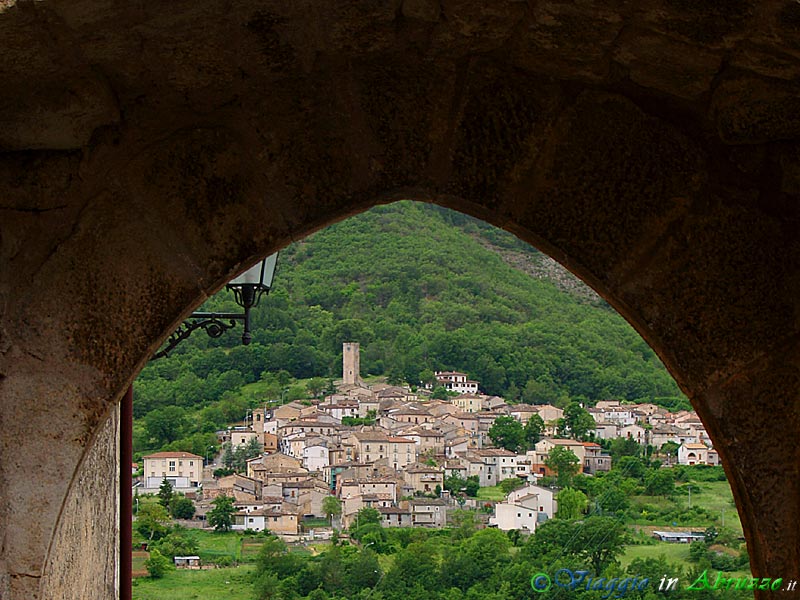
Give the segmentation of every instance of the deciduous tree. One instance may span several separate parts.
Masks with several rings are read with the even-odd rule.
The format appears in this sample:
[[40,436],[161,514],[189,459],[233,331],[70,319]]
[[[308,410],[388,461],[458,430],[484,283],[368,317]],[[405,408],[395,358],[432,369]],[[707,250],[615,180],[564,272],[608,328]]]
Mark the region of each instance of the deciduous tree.
[[228,496],[222,495],[216,498],[212,503],[213,507],[209,512],[207,516],[209,524],[217,531],[227,531],[231,529],[233,522],[233,515],[235,511],[234,503],[234,499]]
[[555,446],[548,454],[545,464],[547,467],[556,473],[558,487],[567,487],[571,483],[572,479],[579,470],[579,459],[571,450],[563,446]]
[[496,418],[489,430],[488,434],[494,445],[501,448],[515,452],[524,446],[525,437],[525,433],[521,423],[512,417],[508,416],[501,416]]
[[558,495],[558,506],[557,517],[561,519],[575,519],[579,518],[586,508],[588,504],[588,498],[583,492],[570,488],[563,488]]

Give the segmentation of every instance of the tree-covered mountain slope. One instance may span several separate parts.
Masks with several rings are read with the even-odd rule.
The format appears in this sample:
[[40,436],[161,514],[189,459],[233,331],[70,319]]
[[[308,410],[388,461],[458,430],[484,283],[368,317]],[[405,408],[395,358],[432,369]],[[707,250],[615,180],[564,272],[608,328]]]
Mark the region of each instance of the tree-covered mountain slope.
[[[262,375],[286,370],[294,378],[324,377],[335,378],[341,376],[341,343],[347,341],[360,342],[362,375],[374,374],[414,383],[431,370],[459,370],[480,382],[483,391],[519,401],[564,403],[569,398],[592,403],[600,399],[653,400],[667,404],[687,402],[654,353],[631,327],[591,291],[548,258],[507,233],[463,215],[425,204],[402,202],[376,208],[329,227],[283,250],[272,292],[254,312],[253,344],[242,348],[235,333],[214,341],[197,333],[169,358],[151,363],[139,377],[135,409],[138,416],[173,403],[185,408],[211,406],[247,383],[262,380]],[[236,310],[230,295],[224,292],[209,300],[205,309]]]

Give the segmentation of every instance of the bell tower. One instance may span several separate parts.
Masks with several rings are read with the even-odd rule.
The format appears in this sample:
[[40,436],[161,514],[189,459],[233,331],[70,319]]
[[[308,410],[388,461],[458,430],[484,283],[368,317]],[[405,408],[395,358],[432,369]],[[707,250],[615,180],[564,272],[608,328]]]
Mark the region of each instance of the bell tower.
[[363,385],[360,375],[360,352],[359,343],[353,342],[345,342],[343,345],[343,383],[346,385]]

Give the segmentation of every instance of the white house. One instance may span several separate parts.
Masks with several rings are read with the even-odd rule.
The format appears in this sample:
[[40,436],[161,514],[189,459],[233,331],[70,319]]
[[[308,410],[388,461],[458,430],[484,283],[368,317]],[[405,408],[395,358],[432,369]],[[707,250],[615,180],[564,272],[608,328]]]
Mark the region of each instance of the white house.
[[303,466],[310,472],[321,472],[330,464],[328,444],[323,440],[317,439],[315,440],[308,440],[302,451],[302,458]]
[[503,531],[514,530],[519,530],[527,532],[534,532],[538,524],[552,518],[556,509],[552,491],[534,485],[530,485],[514,491],[509,494],[504,502],[495,505],[495,515],[489,519],[490,526],[495,526]]
[[710,453],[709,449],[706,445],[697,443],[683,443],[678,449],[678,463],[683,465],[708,464],[716,464],[710,460]]
[[449,391],[456,392],[462,394],[478,394],[478,382],[469,380],[467,375],[463,373],[451,371],[447,372],[442,372],[436,371],[435,376],[438,384],[445,387]]
[[644,446],[646,443],[646,430],[642,427],[635,424],[620,427],[618,436],[622,438],[629,438]]
[[203,458],[187,452],[159,452],[143,457],[144,467],[145,487],[149,489],[158,489],[165,478],[176,489],[194,488],[199,486],[202,478],[203,464]]

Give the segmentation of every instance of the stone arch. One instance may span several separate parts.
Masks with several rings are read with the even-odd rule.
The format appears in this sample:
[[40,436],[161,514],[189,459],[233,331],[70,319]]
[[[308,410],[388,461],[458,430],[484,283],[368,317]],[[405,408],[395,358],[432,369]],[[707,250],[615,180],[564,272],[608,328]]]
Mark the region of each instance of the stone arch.
[[0,265],[0,384],[3,412],[0,451],[0,596],[11,598],[101,598],[114,594],[114,497],[104,477],[115,464],[113,407],[145,359],[183,315],[247,263],[323,226],[378,203],[404,198],[432,201],[501,226],[556,258],[601,293],[655,348],[703,418],[730,476],[756,575],[790,577],[800,563],[800,461],[793,440],[800,428],[798,409],[798,204],[800,161],[798,150],[796,11],[791,5],[692,7],[667,0],[642,8],[601,0],[586,6],[510,3],[489,10],[483,2],[344,2],[305,9],[288,2],[240,3],[233,8],[203,1],[156,15],[141,7],[113,8],[89,0],[70,7],[51,2],[21,3],[0,13],[0,68],[8,75],[0,110]]

